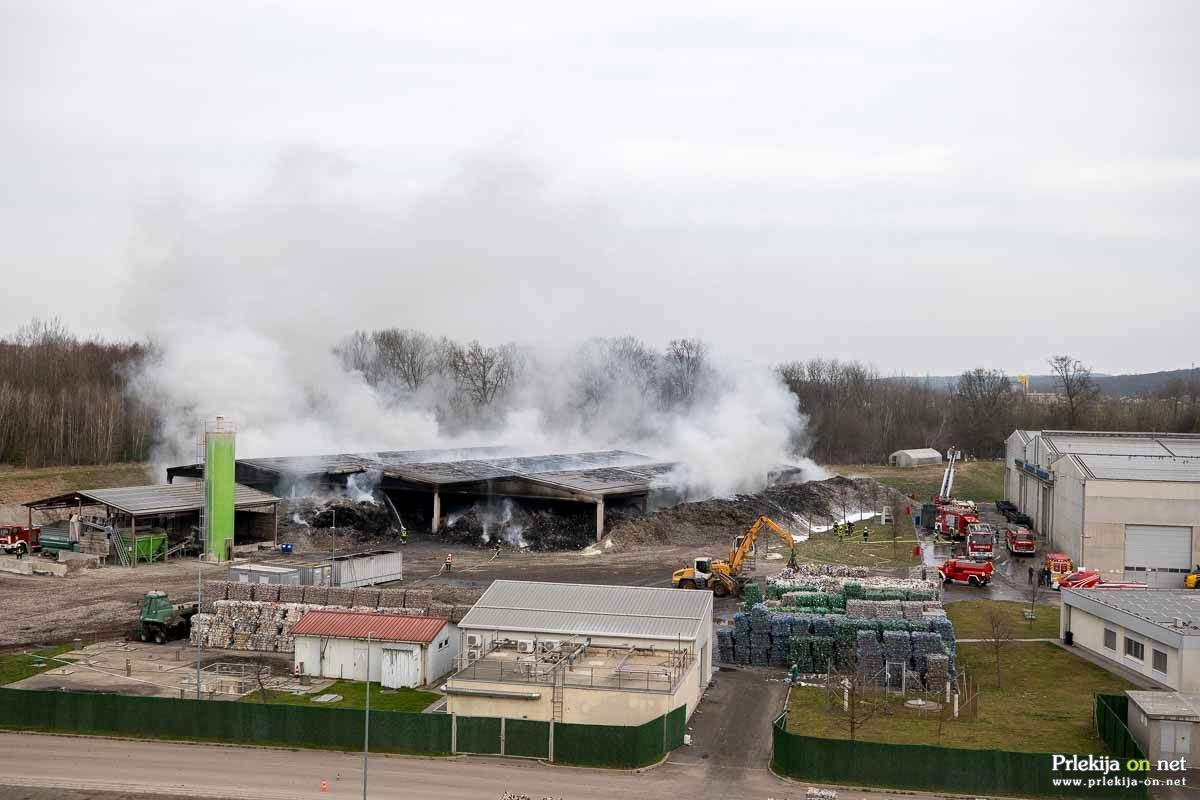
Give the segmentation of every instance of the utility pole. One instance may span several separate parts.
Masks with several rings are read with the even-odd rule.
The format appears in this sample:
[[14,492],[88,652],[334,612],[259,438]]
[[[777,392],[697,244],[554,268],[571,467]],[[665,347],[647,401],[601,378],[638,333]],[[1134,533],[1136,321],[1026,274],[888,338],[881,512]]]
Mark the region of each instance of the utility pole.
[[363,800],[367,800],[367,787],[369,740],[370,689],[370,657],[373,632],[368,632],[367,639],[366,666],[366,684],[364,728],[363,771]]

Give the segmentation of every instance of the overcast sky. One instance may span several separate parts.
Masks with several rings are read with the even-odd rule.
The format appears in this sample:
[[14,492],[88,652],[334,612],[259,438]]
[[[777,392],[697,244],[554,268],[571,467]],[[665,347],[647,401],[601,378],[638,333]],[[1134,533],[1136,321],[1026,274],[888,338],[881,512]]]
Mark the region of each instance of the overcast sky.
[[78,330],[116,336],[181,335],[171,322],[255,318],[277,336],[334,337],[355,326],[408,325],[455,337],[542,343],[631,332],[655,343],[690,334],[766,361],[824,356],[870,360],[888,372],[945,374],[978,365],[1044,373],[1046,356],[1066,351],[1108,373],[1178,368],[1196,360],[1200,190],[1199,3],[1177,2],[834,3],[268,3],[0,0],[0,264],[5,332],[30,315],[60,315]]

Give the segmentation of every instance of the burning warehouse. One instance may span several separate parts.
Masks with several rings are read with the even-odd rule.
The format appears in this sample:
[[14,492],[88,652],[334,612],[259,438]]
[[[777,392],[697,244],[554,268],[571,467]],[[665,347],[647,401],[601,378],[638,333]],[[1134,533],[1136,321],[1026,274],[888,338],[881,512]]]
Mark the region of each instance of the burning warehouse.
[[[625,509],[644,511],[654,503],[652,495],[671,492],[668,476],[678,468],[676,463],[656,462],[640,454],[618,450],[513,457],[505,448],[471,448],[455,450],[413,450],[358,454],[241,459],[236,462],[237,482],[291,498],[330,492],[366,498],[381,492],[407,528],[438,533],[448,522],[452,525],[482,506],[500,506],[505,510],[497,523],[503,526],[515,502],[524,510],[553,512],[578,518],[590,512],[596,541],[604,535],[606,511]],[[167,479],[200,479],[203,465],[193,464],[168,468]]]

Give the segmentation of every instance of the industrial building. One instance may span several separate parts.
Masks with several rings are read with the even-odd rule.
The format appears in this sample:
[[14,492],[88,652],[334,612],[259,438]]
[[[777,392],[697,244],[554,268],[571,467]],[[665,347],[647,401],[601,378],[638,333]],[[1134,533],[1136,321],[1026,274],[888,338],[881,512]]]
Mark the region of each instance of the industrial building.
[[931,448],[920,448],[918,449],[908,449],[896,451],[889,456],[889,465],[899,467],[912,467],[928,465],[936,465],[942,463],[942,456],[940,452]]
[[685,705],[688,718],[700,700],[712,676],[712,593],[660,588],[547,583],[495,580],[458,625],[463,641],[459,667],[445,684],[449,711],[456,714],[615,725],[639,725]]
[[379,613],[313,610],[306,613],[291,630],[295,639],[294,668],[297,673],[305,676],[379,682],[385,688],[417,687],[432,683],[452,670],[459,652],[459,637],[454,624],[444,618],[407,616]]
[[1191,770],[1200,763],[1200,701],[1200,694],[1192,693],[1128,690],[1129,705],[1126,716],[1128,728],[1146,756],[1153,761],[1185,759]]
[[1104,579],[1134,581],[1153,587],[1178,588],[1200,556],[1200,434],[1175,434],[1016,430],[1006,443],[1005,497],[1032,519],[1034,528],[1045,536],[1052,548],[1069,554],[1077,565],[1099,571]]
[[[139,561],[160,560],[177,549],[196,543],[194,537],[200,528],[205,500],[205,486],[200,483],[78,490],[25,503],[31,528],[35,524],[34,512],[53,518],[41,526],[44,531],[63,530],[80,544],[78,549],[123,565],[133,566]],[[279,497],[242,485],[235,485],[229,493],[232,505],[232,536],[222,540],[222,560],[229,557],[234,540],[275,542],[277,538]],[[76,517],[75,525],[56,519],[65,513]]]
[[1062,612],[1060,618],[1060,634],[1063,639],[1092,653],[1116,667],[1114,671],[1127,670],[1140,674],[1162,687],[1184,692],[1200,693],[1200,593],[1193,590],[1173,589],[1114,589],[1067,589],[1062,592]]
[[[386,493],[410,529],[438,532],[446,512],[469,507],[482,499],[513,498],[532,503],[594,507],[597,540],[603,536],[605,509],[614,506],[647,508],[652,491],[670,491],[667,476],[678,468],[678,464],[652,461],[647,456],[620,450],[515,456],[503,447],[449,450],[417,450],[237,460],[235,471],[238,482],[282,495],[301,494],[363,482]],[[202,463],[168,468],[167,480],[202,478]]]

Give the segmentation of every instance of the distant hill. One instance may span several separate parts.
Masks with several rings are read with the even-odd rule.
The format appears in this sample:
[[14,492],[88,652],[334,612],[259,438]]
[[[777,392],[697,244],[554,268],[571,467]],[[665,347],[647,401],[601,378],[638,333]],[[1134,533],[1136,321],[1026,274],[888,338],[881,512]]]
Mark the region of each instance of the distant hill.
[[[1200,369],[1182,369],[1149,373],[1118,375],[1107,375],[1095,374],[1093,378],[1104,394],[1116,396],[1134,396],[1151,393],[1175,381],[1186,384],[1190,378],[1200,388]],[[1036,392],[1055,392],[1058,388],[1058,380],[1052,375],[1031,375],[1030,390]],[[959,376],[930,376],[927,380],[936,387],[950,389]]]

